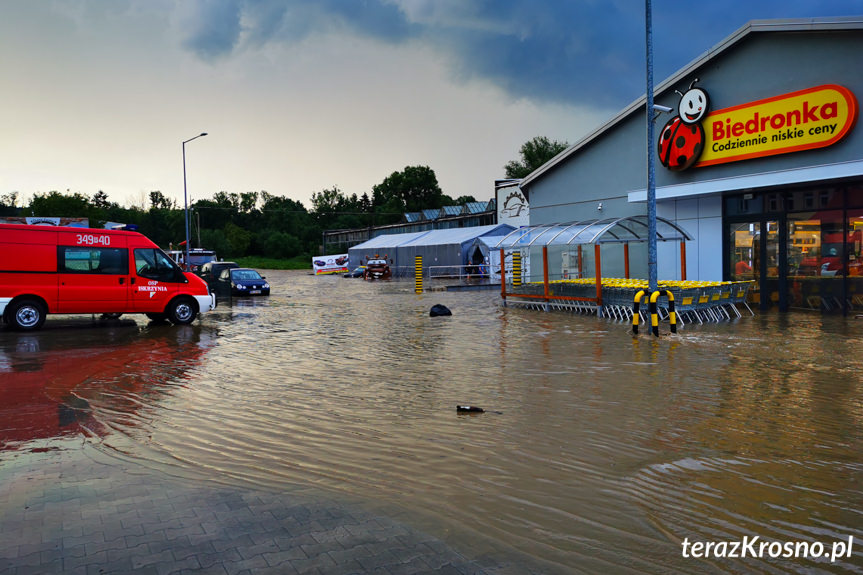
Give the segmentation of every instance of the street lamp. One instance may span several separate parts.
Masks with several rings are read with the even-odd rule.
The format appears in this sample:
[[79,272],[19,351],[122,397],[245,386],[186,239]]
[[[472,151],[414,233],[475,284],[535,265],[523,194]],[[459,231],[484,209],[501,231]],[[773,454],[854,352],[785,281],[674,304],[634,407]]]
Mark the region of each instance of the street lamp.
[[200,137],[206,136],[208,133],[202,133],[198,135],[182,142],[183,172],[184,193],[185,215],[185,256],[184,265],[186,270],[190,269],[189,261],[190,231],[190,226],[188,200],[186,178],[185,145],[187,143]]
[[658,290],[657,257],[656,218],[655,166],[655,157],[653,152],[654,138],[654,97],[652,11],[651,0],[645,0],[646,60],[646,112],[647,134],[647,177],[648,231],[648,281],[650,294]]

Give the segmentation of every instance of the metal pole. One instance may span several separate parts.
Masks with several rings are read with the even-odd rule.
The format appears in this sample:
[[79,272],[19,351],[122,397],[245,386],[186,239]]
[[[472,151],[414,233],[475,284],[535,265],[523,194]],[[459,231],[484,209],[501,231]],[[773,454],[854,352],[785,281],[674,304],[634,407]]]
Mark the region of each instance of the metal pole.
[[188,204],[186,169],[185,152],[185,144],[200,137],[208,135],[206,133],[202,133],[197,136],[182,142],[183,176],[184,193],[185,223],[185,251],[184,268],[188,271],[190,268],[189,258],[190,242],[190,220]]
[[649,290],[652,294],[658,289],[657,268],[656,210],[655,173],[654,136],[653,108],[654,104],[653,69],[652,13],[651,0],[645,0],[646,44],[646,103],[647,143],[647,162],[648,244],[648,274]]

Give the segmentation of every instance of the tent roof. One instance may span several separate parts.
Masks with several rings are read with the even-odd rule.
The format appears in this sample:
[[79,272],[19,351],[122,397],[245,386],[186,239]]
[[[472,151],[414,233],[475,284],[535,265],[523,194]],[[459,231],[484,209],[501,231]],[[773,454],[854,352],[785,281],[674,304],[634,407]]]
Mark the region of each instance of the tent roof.
[[413,233],[390,234],[383,234],[372,238],[362,243],[352,247],[349,249],[366,249],[393,248],[410,239],[426,234],[428,232],[411,232]]
[[478,237],[491,234],[498,235],[508,233],[515,228],[506,224],[443,229],[411,233],[381,235],[355,246],[349,249],[392,249],[405,246],[422,246],[456,244],[460,244]]
[[[648,240],[648,216],[639,215],[620,218],[612,218],[600,220],[595,219],[576,222],[548,224],[520,228],[507,235],[493,247],[499,248],[523,248],[533,246],[590,244],[595,243],[609,243],[644,242]],[[656,241],[679,241],[692,240],[692,237],[676,224],[664,218],[656,217]]]

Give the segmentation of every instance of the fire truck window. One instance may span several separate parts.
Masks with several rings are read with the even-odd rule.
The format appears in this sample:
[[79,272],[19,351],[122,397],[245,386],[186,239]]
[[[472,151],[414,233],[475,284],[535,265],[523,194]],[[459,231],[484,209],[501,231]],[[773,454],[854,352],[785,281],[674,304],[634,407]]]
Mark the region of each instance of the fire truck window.
[[177,268],[173,261],[160,250],[152,249],[135,249],[135,257],[136,271],[139,276],[159,281],[166,282],[177,281]]
[[61,273],[110,274],[116,275],[128,273],[128,268],[126,250],[116,248],[76,247],[61,247],[61,260],[60,267]]

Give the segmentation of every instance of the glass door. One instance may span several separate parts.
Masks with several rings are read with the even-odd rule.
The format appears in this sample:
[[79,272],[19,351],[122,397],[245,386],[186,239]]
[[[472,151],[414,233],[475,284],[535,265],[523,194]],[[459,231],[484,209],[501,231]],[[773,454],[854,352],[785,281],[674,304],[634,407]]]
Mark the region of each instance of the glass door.
[[[851,216],[846,224],[841,210],[824,210],[826,211],[793,213],[788,215],[787,238],[789,249],[787,261],[787,271],[790,288],[789,298],[791,307],[829,312],[845,312],[844,278],[852,273],[851,264],[855,257],[854,229],[857,218]],[[846,226],[849,231],[846,243]]]
[[786,300],[783,287],[785,276],[781,267],[783,237],[779,232],[781,223],[777,220],[760,218],[728,223],[726,228],[728,245],[728,270],[727,277],[732,281],[752,281],[753,283],[748,295],[748,302],[758,305],[762,310],[778,304],[781,310],[786,308]]

